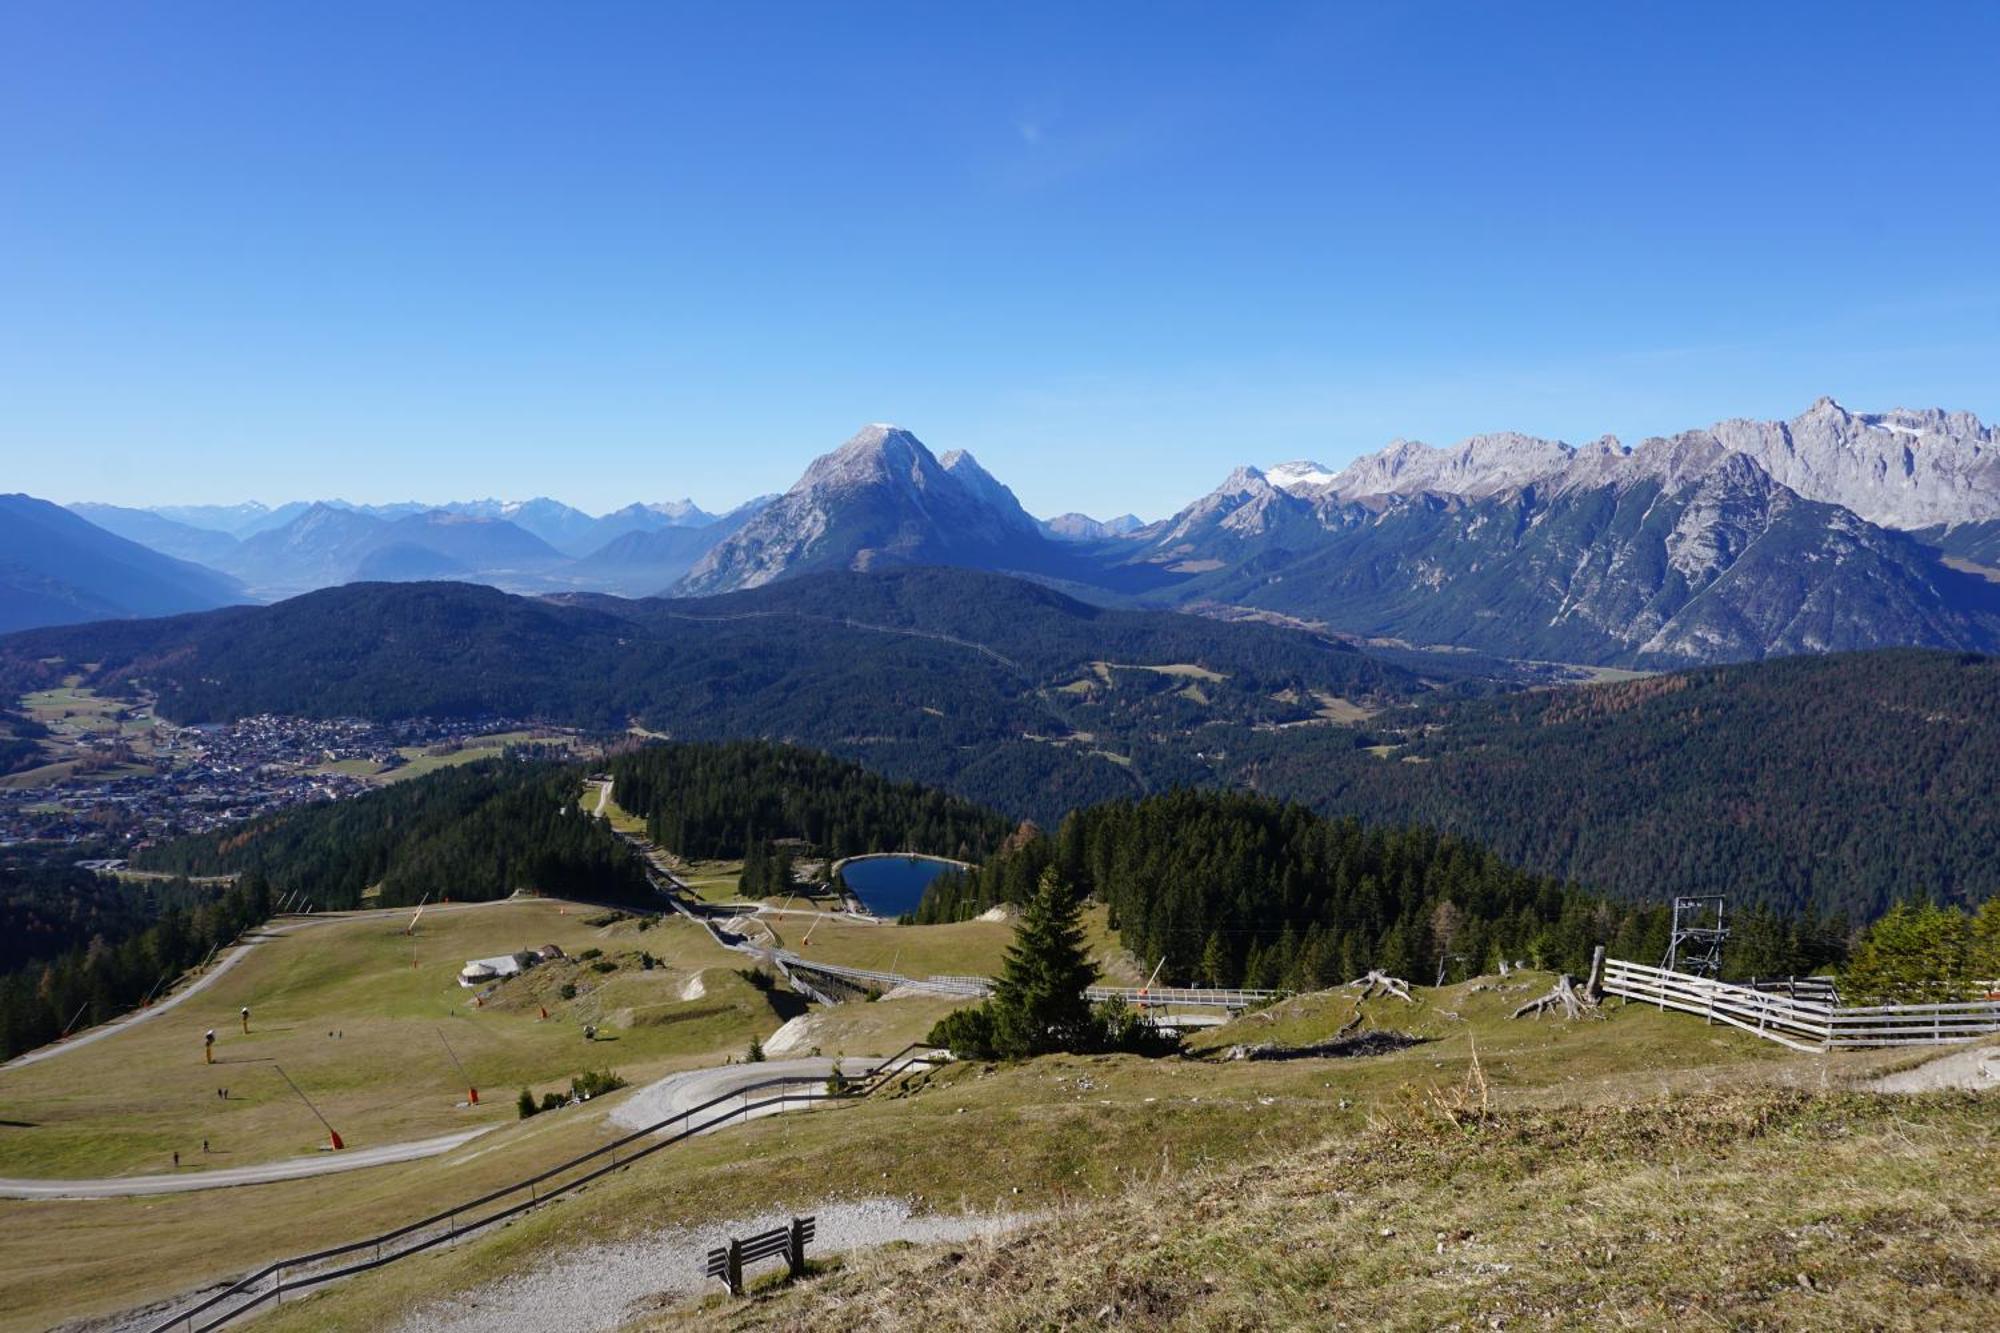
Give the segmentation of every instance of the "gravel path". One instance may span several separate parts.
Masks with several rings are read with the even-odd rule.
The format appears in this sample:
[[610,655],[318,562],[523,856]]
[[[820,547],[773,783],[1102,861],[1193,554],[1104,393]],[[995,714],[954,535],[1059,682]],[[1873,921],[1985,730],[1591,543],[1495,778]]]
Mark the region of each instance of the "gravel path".
[[[694,1228],[661,1231],[641,1240],[580,1247],[528,1270],[419,1309],[400,1326],[400,1333],[492,1333],[495,1329],[558,1328],[569,1330],[615,1330],[642,1316],[662,1298],[675,1301],[720,1289],[702,1273],[707,1250],[736,1238],[788,1224],[790,1215],[771,1213]],[[816,1257],[896,1242],[935,1243],[998,1235],[1033,1219],[1026,1215],[912,1215],[905,1201],[882,1198],[829,1204],[813,1208],[817,1237],[808,1253]],[[782,1266],[774,1259],[749,1270],[754,1277]]]
[[1871,1090],[1890,1093],[1907,1093],[1951,1089],[1975,1090],[2000,1088],[2000,1046],[1988,1044],[1957,1051],[1908,1069],[1885,1075],[1868,1085]]

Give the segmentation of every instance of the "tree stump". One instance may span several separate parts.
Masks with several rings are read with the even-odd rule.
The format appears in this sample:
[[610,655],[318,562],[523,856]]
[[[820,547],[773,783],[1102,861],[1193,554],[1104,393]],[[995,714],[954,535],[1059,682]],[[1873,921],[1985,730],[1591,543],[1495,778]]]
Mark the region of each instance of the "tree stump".
[[1379,970],[1371,970],[1364,976],[1348,983],[1346,988],[1359,990],[1359,999],[1364,1000],[1379,995],[1393,996],[1413,1005],[1416,1001],[1411,993],[1407,982],[1387,975]]
[[1548,993],[1517,1008],[1510,1017],[1517,1019],[1529,1015],[1539,1015],[1559,1008],[1566,1018],[1574,1020],[1589,1016],[1602,1017],[1594,998],[1577,986],[1575,978],[1568,974],[1562,974]]

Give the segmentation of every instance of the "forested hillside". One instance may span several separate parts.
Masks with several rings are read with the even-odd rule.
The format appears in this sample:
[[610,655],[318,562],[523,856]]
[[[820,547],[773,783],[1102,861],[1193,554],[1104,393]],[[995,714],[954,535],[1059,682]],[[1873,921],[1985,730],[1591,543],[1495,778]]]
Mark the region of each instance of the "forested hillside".
[[0,865],[0,973],[88,945],[95,938],[115,942],[145,926],[154,916],[160,892],[137,889],[53,858],[35,858]]
[[622,808],[647,818],[649,836],[660,845],[686,857],[735,859],[776,838],[803,838],[820,854],[836,858],[881,851],[915,851],[971,860],[983,858],[1010,833],[1010,821],[966,801],[913,783],[891,781],[858,766],[816,752],[758,741],[723,745],[661,743],[621,755],[609,767]]
[[[1354,819],[1325,820],[1298,806],[1251,795],[1183,792],[1135,803],[1113,803],[1073,813],[1053,837],[1042,837],[967,874],[935,882],[915,916],[921,922],[962,920],[998,902],[1026,902],[1042,869],[1053,864],[1076,891],[1104,901],[1124,946],[1167,981],[1312,989],[1347,980],[1372,967],[1427,982],[1492,972],[1502,958],[1582,972],[1596,943],[1606,943],[1617,957],[1651,961],[1665,952],[1669,912],[1660,902],[1622,903],[1515,867],[1477,844],[1421,828],[1370,827]],[[1801,973],[1841,956],[1845,923],[1808,918],[1786,921],[1760,911],[1741,917],[1729,964],[1733,976]]]
[[1761,901],[1789,914],[1809,908],[1867,920],[1905,897],[1974,905],[2000,889],[2000,659],[1899,649],[1697,670],[1619,684],[1444,703],[1377,718],[1363,734],[1325,730],[1237,736],[1219,778],[1365,820],[1423,824],[1480,842],[1510,862],[1634,899],[1664,899],[1680,893],[1724,892],[1739,906]]
[[[0,1060],[42,1045],[67,1032],[103,1022],[140,1003],[178,975],[271,914],[267,887],[254,876],[223,891],[174,882],[134,889],[63,867],[14,868],[0,873],[1,904],[10,935],[7,965],[0,966]],[[50,910],[62,914],[69,924],[20,940],[11,938],[16,925],[46,918]],[[71,899],[96,916],[86,942],[76,938],[76,918],[69,915]],[[68,937],[60,951],[41,952],[48,944]]]
[[1326,698],[1382,703],[1422,692],[1417,674],[1315,636],[1259,624],[1230,624],[1168,612],[1107,612],[1022,581],[965,570],[915,569],[804,578],[751,592],[695,601],[531,600],[464,584],[354,584],[254,610],[37,632],[0,639],[0,686],[16,692],[48,685],[69,670],[102,691],[142,682],[157,693],[161,715],[180,722],[214,721],[261,712],[379,718],[500,714],[614,732],[634,723],[683,739],[766,738],[813,746],[1049,824],[1076,806],[1202,779],[1178,742],[1216,724],[1272,725],[1313,720]]
[[[577,799],[582,773],[574,767],[508,758],[482,761],[436,772],[346,801],[302,807],[151,849],[136,859],[144,868],[204,875],[244,871],[267,880],[276,898],[299,894],[317,910],[414,904],[424,900],[481,901],[527,890],[592,900],[642,901],[652,894],[639,863],[603,822],[581,808]],[[379,894],[364,901],[364,891],[379,885]]]

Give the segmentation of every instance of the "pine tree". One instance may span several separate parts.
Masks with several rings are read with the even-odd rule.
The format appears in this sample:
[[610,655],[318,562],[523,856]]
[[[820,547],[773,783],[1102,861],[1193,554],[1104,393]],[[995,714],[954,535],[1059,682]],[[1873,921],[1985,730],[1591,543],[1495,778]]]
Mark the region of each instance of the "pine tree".
[[1059,1051],[1081,1051],[1094,1047],[1099,1031],[1084,991],[1096,981],[1097,969],[1088,956],[1080,923],[1080,903],[1052,866],[1042,871],[1037,890],[1024,908],[992,999],[995,1045],[1003,1056],[1030,1056]]
[[1200,975],[1210,986],[1224,988],[1231,986],[1234,980],[1233,963],[1219,933],[1211,932],[1204,947],[1200,967]]

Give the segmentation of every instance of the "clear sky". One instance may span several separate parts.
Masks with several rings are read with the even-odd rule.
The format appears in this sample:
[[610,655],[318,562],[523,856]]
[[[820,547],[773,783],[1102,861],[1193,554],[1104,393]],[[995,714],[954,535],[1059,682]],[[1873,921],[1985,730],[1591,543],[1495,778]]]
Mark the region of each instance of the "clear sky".
[[593,510],[686,494],[712,509],[791,483],[808,459],[875,419],[908,425],[936,449],[970,448],[1035,511],[1170,512],[1242,462],[1342,461],[1400,436],[1445,443],[1482,430],[1635,438],[1736,416],[1792,416],[1823,392],[1859,409],[1938,404],[2000,417],[2000,4],[910,4],[108,4],[5,1],[0,33],[0,490],[131,503],[339,496],[359,501],[549,494]]

